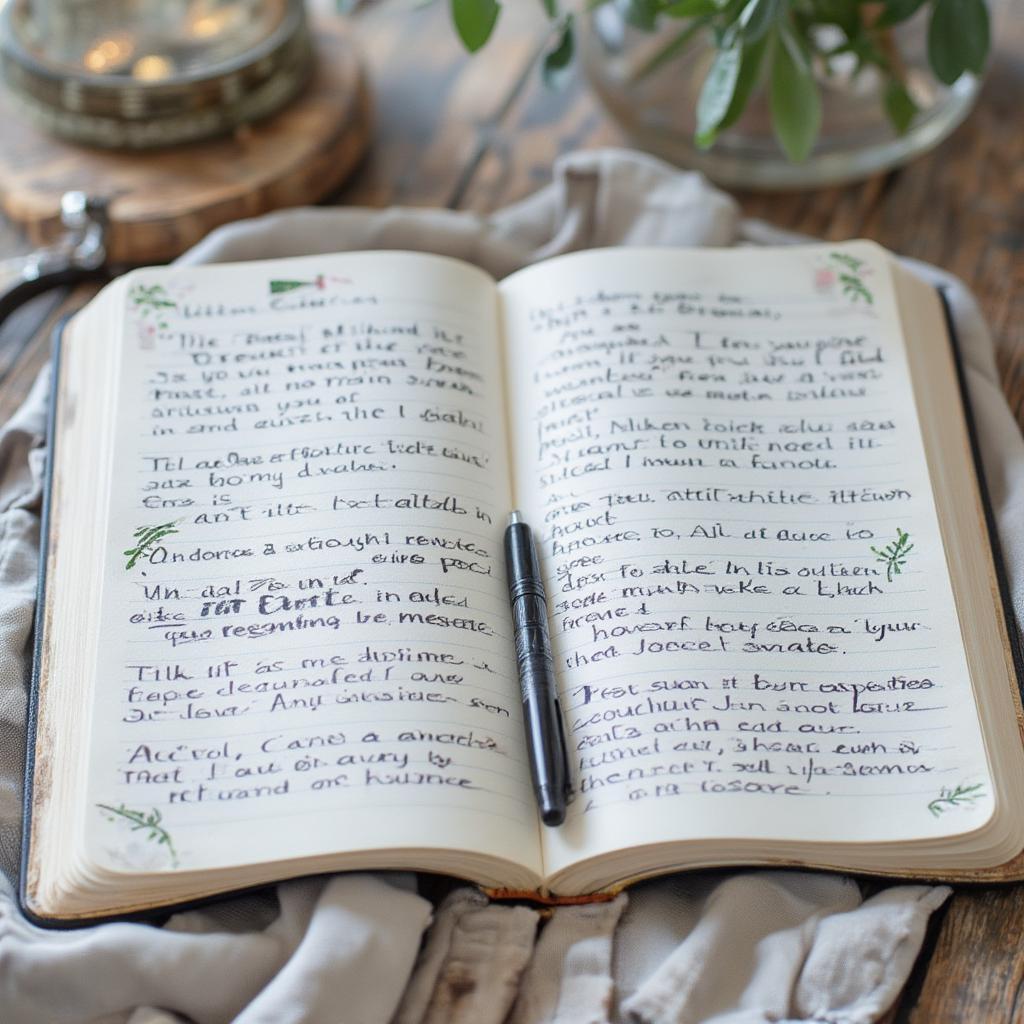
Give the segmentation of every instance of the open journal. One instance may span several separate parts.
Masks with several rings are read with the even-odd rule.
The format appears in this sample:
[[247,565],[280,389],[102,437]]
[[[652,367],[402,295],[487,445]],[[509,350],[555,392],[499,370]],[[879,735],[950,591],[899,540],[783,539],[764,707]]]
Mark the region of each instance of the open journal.
[[[1001,878],[1022,874],[1024,771],[1016,675],[940,297],[869,242],[763,250],[604,249],[555,258],[496,282],[469,264],[421,253],[376,252],[134,272],[112,283],[65,331],[57,379],[45,584],[40,620],[23,901],[37,918],[63,921],[138,911],[306,873],[363,868],[443,871],[494,888],[578,897],[671,869],[732,864],[808,865],[922,877]],[[529,781],[502,558],[502,531],[513,507],[534,527],[543,563],[574,791],[564,827],[541,826]]]

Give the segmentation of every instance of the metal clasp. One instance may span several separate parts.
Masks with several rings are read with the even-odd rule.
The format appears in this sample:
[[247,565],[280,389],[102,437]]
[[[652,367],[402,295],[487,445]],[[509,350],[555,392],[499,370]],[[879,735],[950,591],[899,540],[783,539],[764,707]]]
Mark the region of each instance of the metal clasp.
[[15,310],[29,299],[54,287],[76,283],[105,276],[107,221],[107,203],[105,199],[91,197],[80,191],[71,191],[62,195],[60,219],[64,232],[58,240],[27,255],[0,261],[0,325]]

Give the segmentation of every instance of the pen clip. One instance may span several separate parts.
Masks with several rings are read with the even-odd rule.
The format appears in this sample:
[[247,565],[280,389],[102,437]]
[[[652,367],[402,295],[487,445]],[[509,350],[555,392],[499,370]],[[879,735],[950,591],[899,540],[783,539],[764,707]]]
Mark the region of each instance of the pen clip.
[[569,753],[566,737],[560,699],[556,696],[554,700],[557,726],[559,737],[560,747],[564,761],[565,775],[564,792],[567,800],[573,792]]

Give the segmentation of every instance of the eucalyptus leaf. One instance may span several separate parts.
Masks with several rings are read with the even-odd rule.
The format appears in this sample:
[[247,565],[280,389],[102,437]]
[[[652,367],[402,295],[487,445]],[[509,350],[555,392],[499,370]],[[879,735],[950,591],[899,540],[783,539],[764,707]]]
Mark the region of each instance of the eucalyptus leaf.
[[744,38],[749,41],[756,41],[763,37],[785,10],[785,6],[782,0],[748,0],[741,12],[738,19]]
[[574,35],[572,17],[568,16],[565,21],[556,46],[545,55],[542,66],[542,74],[546,85],[553,88],[561,88],[566,79],[568,70],[574,55]]
[[785,28],[780,34],[774,49],[771,69],[770,102],[774,130],[780,145],[791,162],[800,163],[809,156],[820,129],[822,109],[818,88],[806,59],[795,39]]
[[884,96],[884,108],[889,119],[898,133],[903,134],[907,131],[915,116],[918,112],[918,108],[904,85],[900,81],[892,80],[887,85]]
[[978,73],[983,69],[989,46],[989,19],[984,0],[935,0],[928,32],[928,51],[930,64],[939,80],[948,85],[954,83],[966,70]]
[[651,31],[655,28],[658,14],[661,6],[658,0],[622,0],[622,14],[627,23],[642,30]]
[[732,29],[733,24],[738,18],[749,2],[749,0],[717,0],[718,4],[720,20],[720,31],[723,36],[728,34]]
[[738,81],[742,59],[742,45],[736,36],[732,45],[718,51],[704,81],[698,100],[696,111],[697,126],[695,140],[702,149],[713,144],[719,124],[730,108]]
[[756,41],[743,46],[740,71],[730,105],[717,127],[716,134],[734,124],[744,112],[750,96],[759,82],[765,54],[769,47],[771,36],[767,35]]
[[495,0],[451,0],[451,14],[456,30],[466,49],[471,53],[478,51],[487,41],[492,33],[500,13],[500,4]]

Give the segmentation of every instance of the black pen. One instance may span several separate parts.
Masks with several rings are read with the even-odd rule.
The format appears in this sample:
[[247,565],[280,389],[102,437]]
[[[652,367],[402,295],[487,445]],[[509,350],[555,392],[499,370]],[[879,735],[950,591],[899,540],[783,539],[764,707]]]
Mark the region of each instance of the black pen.
[[565,819],[569,783],[568,758],[560,707],[556,690],[548,624],[547,607],[541,571],[530,529],[518,512],[512,512],[509,518],[504,540],[510,600],[527,747],[534,790],[544,825],[559,826]]

